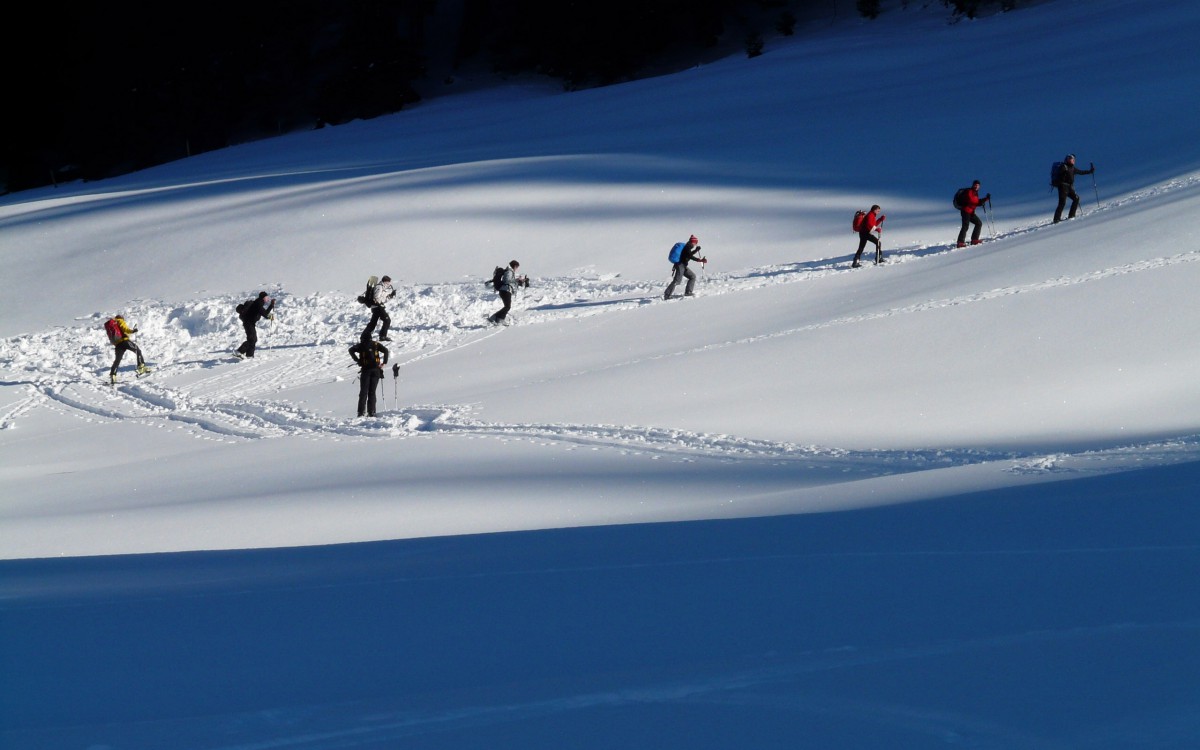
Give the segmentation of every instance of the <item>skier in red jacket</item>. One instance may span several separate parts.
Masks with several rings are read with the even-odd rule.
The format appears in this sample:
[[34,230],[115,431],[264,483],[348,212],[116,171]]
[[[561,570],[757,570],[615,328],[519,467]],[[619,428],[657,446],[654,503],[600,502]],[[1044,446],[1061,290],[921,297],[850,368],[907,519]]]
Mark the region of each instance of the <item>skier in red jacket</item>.
[[975,180],[970,188],[966,189],[960,206],[961,228],[957,240],[957,248],[965,247],[965,238],[969,223],[974,225],[971,244],[976,245],[981,243],[980,236],[982,228],[982,221],[975,215],[976,209],[990,200],[990,193],[981,198],[978,193],[981,186],[980,180]]
[[876,264],[884,262],[882,252],[880,239],[876,235],[881,234],[882,223],[887,216],[877,214],[882,208],[878,205],[873,205],[870,210],[863,218],[859,231],[859,244],[851,267],[856,268],[861,266],[860,260],[867,242],[874,243],[876,252]]

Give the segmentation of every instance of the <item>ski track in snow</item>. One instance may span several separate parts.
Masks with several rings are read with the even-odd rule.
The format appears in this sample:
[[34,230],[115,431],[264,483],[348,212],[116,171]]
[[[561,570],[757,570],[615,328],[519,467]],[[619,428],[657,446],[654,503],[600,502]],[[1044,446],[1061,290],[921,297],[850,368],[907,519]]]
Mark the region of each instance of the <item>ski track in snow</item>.
[[[148,378],[131,380],[132,356],[127,354],[116,386],[106,382],[112,354],[101,329],[106,315],[95,313],[76,326],[13,337],[0,342],[0,384],[23,393],[0,408],[0,430],[9,430],[40,408],[90,421],[172,422],[206,439],[247,440],[293,436],[373,439],[414,437],[450,433],[507,439],[516,438],[613,449],[678,459],[802,461],[815,467],[853,466],[871,475],[991,461],[1012,461],[1011,472],[1030,474],[1084,470],[1089,461],[1122,455],[1162,460],[1191,453],[1200,445],[1200,436],[1069,455],[1032,455],[981,450],[854,451],[649,427],[546,424],[495,424],[472,419],[469,406],[388,404],[387,376],[381,386],[382,413],[374,419],[331,418],[271,396],[294,387],[356,379],[347,365],[346,342],[354,342],[368,314],[352,297],[340,293],[297,297],[277,288],[269,290],[280,302],[276,321],[260,323],[260,357],[236,362],[231,353],[244,335],[232,308],[254,292],[216,297],[177,306],[155,301],[133,301],[125,309],[126,317],[140,327],[145,352],[155,372]],[[497,303],[488,285],[480,281],[397,288],[397,299],[389,307],[398,341],[392,344],[392,361],[401,367],[470,346],[504,331],[481,322]],[[538,279],[532,291],[519,292],[514,314],[524,326],[633,309],[660,300],[661,284],[654,281],[627,282],[616,277]],[[817,330],[1053,289],[1199,261],[1200,251],[1190,251],[1090,272],[822,321],[805,326],[607,365],[606,370]],[[707,275],[705,295],[742,292],[770,285],[807,281],[852,272],[846,259],[829,259]],[[952,245],[939,244],[887,250],[888,264],[908,263],[959,251]],[[1102,206],[1105,211],[1192,184],[1200,178],[1179,180]],[[993,241],[1037,231],[1047,225],[1043,223],[999,233]]]

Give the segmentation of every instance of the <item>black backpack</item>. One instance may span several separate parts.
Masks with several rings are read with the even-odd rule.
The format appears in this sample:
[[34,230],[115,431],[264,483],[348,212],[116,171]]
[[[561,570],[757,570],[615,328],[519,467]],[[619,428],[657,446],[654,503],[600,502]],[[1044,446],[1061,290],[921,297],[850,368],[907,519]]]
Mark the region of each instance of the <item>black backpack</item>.
[[953,204],[954,208],[962,210],[967,204],[967,194],[970,188],[964,187],[959,189],[954,193]]
[[364,294],[358,296],[357,301],[362,304],[369,307],[374,305],[374,301],[375,285],[368,282]]
[[1050,174],[1050,186],[1055,188],[1060,186],[1061,181],[1061,175],[1064,164],[1062,161],[1056,161],[1052,163]]
[[495,291],[500,291],[501,287],[503,284],[503,278],[506,268],[501,266],[497,266],[494,271],[491,282],[492,286]]

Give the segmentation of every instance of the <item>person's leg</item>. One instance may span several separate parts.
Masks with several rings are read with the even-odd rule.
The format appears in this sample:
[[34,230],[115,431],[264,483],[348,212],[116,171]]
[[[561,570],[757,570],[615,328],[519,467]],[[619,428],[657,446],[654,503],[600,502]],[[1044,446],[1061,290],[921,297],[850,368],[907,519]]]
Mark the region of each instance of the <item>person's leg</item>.
[[126,349],[126,342],[116,344],[115,349],[115,357],[110,372],[110,376],[115,376]]
[[377,389],[380,378],[381,371],[377,368],[373,368],[365,374],[367,381],[367,416],[375,416],[376,412],[377,394]]
[[982,229],[982,220],[976,215],[971,213],[971,222],[974,226],[972,234],[972,244],[980,244],[980,237]]
[[685,296],[692,296],[694,292],[694,289],[697,277],[695,273],[689,268],[684,269],[684,274],[688,280],[688,282],[685,288]]
[[1052,222],[1057,223],[1061,221],[1063,212],[1068,195],[1068,190],[1066,186],[1060,185],[1058,188],[1058,201]]
[[868,239],[875,247],[875,263],[877,264],[882,262],[882,252],[880,239],[873,235],[868,235]]
[[673,274],[672,279],[664,292],[664,298],[669,299],[673,294],[674,290],[682,278],[682,264],[676,263],[673,267]]
[[511,308],[512,300],[512,296],[511,292],[504,291],[500,291],[499,295],[503,304],[502,308],[498,311],[493,316],[496,321],[501,321],[505,319]]
[[387,312],[381,306],[380,311],[380,319],[382,323],[380,333],[379,339],[384,341],[389,340],[388,336],[391,320]]
[[964,210],[960,210],[961,226],[957,239],[957,244],[960,248],[965,245],[966,234],[972,217],[969,213]]
[[870,235],[861,231],[859,235],[860,239],[858,247],[853,259],[852,266],[856,267],[860,265],[860,260],[865,247],[869,239]]
[[359,417],[366,415],[368,387],[368,371],[364,368],[360,373],[360,386],[357,405],[357,414]]
[[246,333],[245,355],[249,358],[254,358],[257,339],[257,328],[255,324],[247,322],[244,326]]
[[1068,218],[1075,218],[1077,212],[1080,204],[1080,197],[1072,187],[1069,192],[1068,196],[1072,201],[1068,216]]

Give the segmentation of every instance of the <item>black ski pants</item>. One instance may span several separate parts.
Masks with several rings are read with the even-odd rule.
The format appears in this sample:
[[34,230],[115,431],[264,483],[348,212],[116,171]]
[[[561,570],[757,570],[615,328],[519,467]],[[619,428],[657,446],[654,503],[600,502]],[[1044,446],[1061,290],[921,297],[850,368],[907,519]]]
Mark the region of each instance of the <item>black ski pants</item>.
[[382,324],[379,335],[381,339],[386,339],[389,331],[391,320],[383,305],[376,305],[372,307],[372,316],[368,325],[363,332],[373,332],[377,324],[382,320]]
[[960,209],[961,223],[960,231],[956,242],[960,245],[964,244],[969,224],[974,226],[971,239],[973,244],[978,244],[982,228],[982,220],[974,213],[968,212],[964,209]]
[[257,322],[242,321],[246,336],[246,339],[237,351],[249,358],[253,358],[255,353],[257,338]]
[[1080,198],[1074,189],[1072,184],[1059,183],[1058,188],[1058,201],[1053,220],[1056,224],[1062,220],[1062,215],[1066,202],[1069,197],[1072,201],[1068,216],[1069,219],[1075,217],[1080,203]]
[[500,290],[498,293],[503,304],[502,308],[492,315],[492,319],[498,322],[506,319],[507,315],[511,309],[512,303],[512,292]]
[[360,385],[357,409],[358,416],[375,416],[376,410],[376,391],[382,377],[382,369],[377,367],[363,368],[360,374]]
[[875,245],[877,260],[878,261],[881,255],[881,242],[871,231],[859,232],[860,241],[853,262],[858,265],[866,245],[869,241]]
[[693,294],[696,281],[696,274],[685,264],[681,262],[673,264],[673,275],[671,280],[664,292],[664,298],[669,299],[672,295],[677,285],[681,282],[683,278],[687,278],[687,284],[685,288],[685,296],[690,296]]
[[142,353],[139,347],[131,340],[126,340],[115,345],[115,358],[109,374],[115,376],[121,361],[126,351],[131,351],[136,354],[137,364],[140,366],[144,365],[144,361]]

